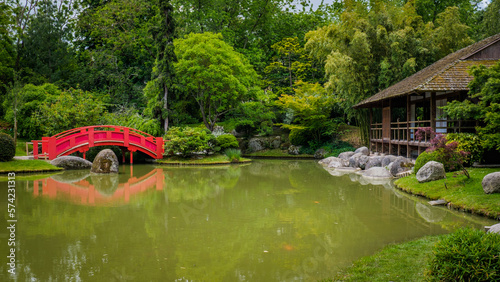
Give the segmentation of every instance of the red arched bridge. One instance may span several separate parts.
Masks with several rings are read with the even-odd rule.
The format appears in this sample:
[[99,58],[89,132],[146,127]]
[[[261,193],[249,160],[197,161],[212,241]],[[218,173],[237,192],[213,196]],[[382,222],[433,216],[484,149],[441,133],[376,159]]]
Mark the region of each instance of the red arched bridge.
[[[133,163],[133,152],[140,151],[150,156],[155,159],[161,159],[164,151],[164,142],[162,137],[155,137],[149,134],[135,129],[122,126],[103,125],[97,126],[87,126],[68,130],[50,137],[42,137],[42,140],[33,140],[33,154],[35,159],[42,158],[46,158],[52,160],[60,156],[65,156],[77,152],[83,153],[85,159],[85,154],[91,147],[100,146],[118,146],[122,147],[123,162],[125,162],[125,150],[130,151],[130,163]],[[37,149],[39,144],[43,146],[40,154]]]

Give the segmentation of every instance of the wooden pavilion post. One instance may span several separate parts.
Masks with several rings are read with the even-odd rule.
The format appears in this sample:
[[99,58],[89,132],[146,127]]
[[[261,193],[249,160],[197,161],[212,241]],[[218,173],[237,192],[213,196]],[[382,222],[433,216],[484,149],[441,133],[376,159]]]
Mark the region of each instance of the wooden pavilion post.
[[[436,111],[437,113],[436,104],[436,92],[432,92],[431,94],[430,109],[430,119],[432,132],[436,132]],[[433,135],[431,132],[431,139],[435,137]]]
[[407,112],[407,123],[406,127],[407,135],[406,139],[407,149],[407,158],[411,157],[410,156],[410,145],[409,147],[410,133],[409,127],[410,125],[411,113],[410,98],[410,94],[407,94],[407,106],[406,104]]
[[372,108],[369,108],[369,147],[370,153],[372,150],[372,129],[373,117],[373,113]]

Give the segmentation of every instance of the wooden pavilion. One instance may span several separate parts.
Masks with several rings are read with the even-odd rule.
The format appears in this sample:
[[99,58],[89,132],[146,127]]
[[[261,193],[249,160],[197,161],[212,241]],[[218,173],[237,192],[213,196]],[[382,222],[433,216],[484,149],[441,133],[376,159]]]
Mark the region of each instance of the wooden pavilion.
[[415,133],[418,128],[429,127],[438,133],[475,132],[475,127],[479,125],[477,121],[457,120],[447,119],[440,107],[445,106],[449,101],[467,99],[468,85],[472,78],[468,73],[468,69],[472,66],[478,65],[493,66],[500,58],[500,33],[499,33],[462,49],[445,57],[405,79],[379,92],[373,96],[358,103],[354,108],[370,108],[370,150],[385,153],[413,157],[417,156],[430,145],[431,136],[427,136],[422,140],[415,139]]

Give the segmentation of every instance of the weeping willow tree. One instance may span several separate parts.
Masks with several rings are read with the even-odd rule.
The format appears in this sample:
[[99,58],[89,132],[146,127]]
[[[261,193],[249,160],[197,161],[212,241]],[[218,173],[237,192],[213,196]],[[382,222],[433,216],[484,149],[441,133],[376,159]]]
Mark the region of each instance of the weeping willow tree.
[[[338,98],[339,105],[349,119],[354,118],[360,127],[361,138],[365,143],[369,143],[369,124],[368,111],[352,109],[354,105],[418,71],[445,55],[468,45],[472,42],[466,32],[468,27],[460,23],[460,14],[457,7],[450,7],[438,16],[436,22],[424,23],[421,16],[417,13],[412,0],[403,5],[383,1],[346,1],[344,8],[337,21],[329,25],[317,29],[306,34],[306,50],[324,63],[327,81],[325,85],[326,89]],[[452,34],[455,40],[448,40]]]

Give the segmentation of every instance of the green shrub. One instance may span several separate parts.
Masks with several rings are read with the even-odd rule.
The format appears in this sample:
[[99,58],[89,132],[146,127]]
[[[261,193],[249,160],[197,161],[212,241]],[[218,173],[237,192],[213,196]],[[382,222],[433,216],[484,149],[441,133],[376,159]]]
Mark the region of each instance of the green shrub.
[[343,141],[335,140],[334,142],[325,144],[326,145],[320,146],[328,152],[325,157],[329,157],[332,156],[336,157],[341,153],[343,152],[354,151],[356,150],[352,145],[347,142]]
[[10,135],[4,133],[0,133],[0,161],[3,162],[10,161],[15,155],[16,148],[14,140]]
[[239,162],[241,158],[241,150],[237,149],[231,149],[233,148],[225,150],[225,154],[231,162]]
[[451,133],[446,135],[448,143],[457,141],[458,145],[457,149],[463,151],[471,153],[466,158],[466,164],[471,165],[475,162],[481,162],[483,157],[484,152],[484,148],[481,143],[481,140],[477,134],[469,133]]
[[308,140],[310,139],[310,134],[308,130],[307,129],[299,128],[292,128],[289,135],[289,140],[292,145],[299,146],[303,146],[308,144]]
[[273,125],[272,121],[264,121],[260,123],[259,134],[264,136],[268,136],[273,134]]
[[415,162],[414,170],[415,174],[417,173],[420,168],[424,166],[427,162],[432,161],[438,161],[435,153],[433,152],[428,152],[424,151],[426,152],[422,152],[417,158]]
[[433,256],[430,261],[427,273],[429,280],[436,281],[500,281],[500,235],[467,228],[468,229],[461,229],[445,237],[436,244],[433,249]]
[[231,148],[238,148],[239,146],[238,142],[235,136],[234,136],[230,134],[225,134],[217,137],[217,146],[218,146],[223,150]]
[[165,136],[165,139],[169,141],[165,144],[165,153],[172,155],[179,154],[185,157],[194,153],[203,152],[207,152],[211,148],[210,143],[215,143],[215,139],[209,130],[197,128],[188,127],[184,128],[176,127],[171,127]]
[[253,121],[245,119],[246,120],[241,120],[237,121],[235,126],[235,130],[240,133],[243,133],[248,136],[255,134],[256,128]]

